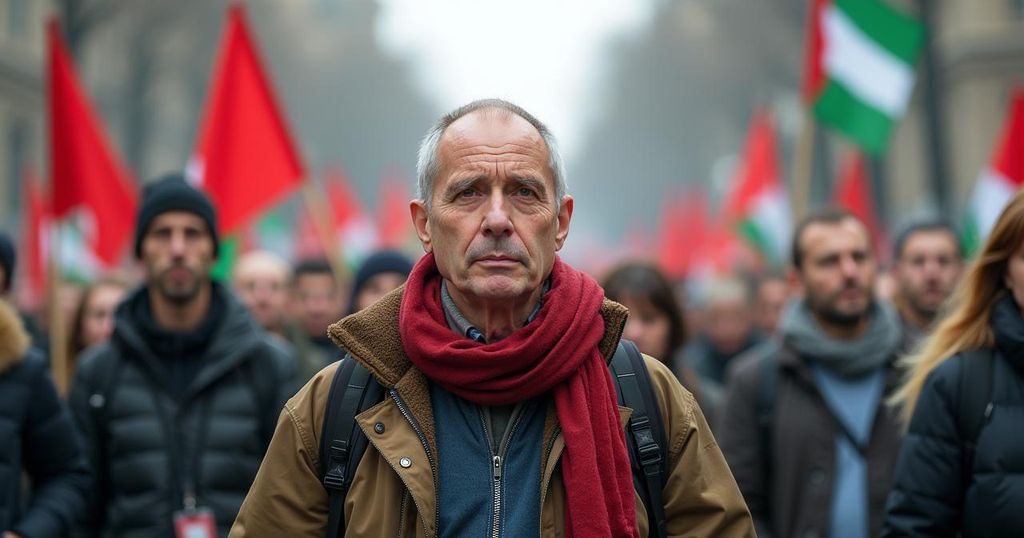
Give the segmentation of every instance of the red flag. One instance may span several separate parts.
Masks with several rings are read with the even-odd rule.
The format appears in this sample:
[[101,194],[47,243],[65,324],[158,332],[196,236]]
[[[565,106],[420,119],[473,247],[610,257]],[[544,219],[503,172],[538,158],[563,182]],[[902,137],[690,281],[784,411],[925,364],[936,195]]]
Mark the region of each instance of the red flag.
[[133,185],[125,169],[114,156],[100,128],[99,122],[78,83],[69,54],[61,36],[58,22],[52,18],[48,24],[51,169],[52,211],[56,219],[66,218],[75,209],[85,211],[85,233],[96,256],[107,266],[116,264],[126,245],[132,237],[137,198]]
[[335,229],[340,230],[346,227],[362,215],[362,209],[357,195],[351,185],[346,174],[341,169],[333,168],[328,170],[326,174],[327,192],[333,216]]
[[405,182],[400,179],[396,174],[381,181],[378,205],[378,222],[379,244],[380,248],[396,248],[402,246],[408,238],[412,230],[412,225],[409,207],[410,195]]
[[884,255],[888,250],[886,246],[884,233],[876,212],[871,186],[868,177],[864,155],[858,150],[852,150],[848,155],[844,163],[833,194],[833,203],[849,211],[864,223],[868,229],[878,253]]
[[663,207],[659,234],[658,255],[659,266],[672,278],[684,278],[695,268],[706,238],[708,227],[707,204],[706,195],[701,191],[691,191],[681,196],[669,197]]
[[32,173],[26,170],[22,181],[24,192],[24,219],[23,227],[22,248],[25,253],[25,266],[28,285],[27,290],[33,304],[42,300],[46,291],[46,274],[48,251],[48,233],[50,225],[50,217],[47,205],[47,198],[35,177]]
[[228,10],[227,27],[206,107],[198,143],[190,168],[190,176],[198,181],[210,195],[217,209],[221,229],[226,233],[231,233],[300,184],[305,175],[303,167],[247,29],[241,4],[235,3]]
[[824,43],[821,28],[821,21],[823,17],[825,8],[829,2],[825,0],[811,0],[809,4],[805,53],[805,67],[803,83],[801,90],[802,96],[806,103],[813,103],[824,86],[826,81],[823,68]]

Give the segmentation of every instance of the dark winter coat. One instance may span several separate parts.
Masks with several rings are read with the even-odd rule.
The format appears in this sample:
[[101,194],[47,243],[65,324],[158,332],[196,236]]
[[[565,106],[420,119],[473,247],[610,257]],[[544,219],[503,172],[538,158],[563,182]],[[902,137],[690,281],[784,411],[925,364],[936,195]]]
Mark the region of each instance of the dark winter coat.
[[978,436],[974,457],[968,472],[964,472],[964,440],[957,418],[961,397],[960,380],[968,359],[962,354],[955,355],[935,368],[926,379],[916,405],[903,448],[898,461],[893,490],[889,498],[883,537],[911,536],[950,537],[958,534],[967,537],[1024,536],[1024,379],[1024,321],[1008,296],[993,312],[992,323],[996,338],[991,398],[993,406],[990,417]]
[[[808,362],[784,344],[768,342],[737,358],[731,367],[727,395],[719,420],[718,439],[757,526],[758,535],[764,537],[826,537],[829,530],[833,487],[836,474],[836,422],[816,384]],[[866,452],[870,536],[876,536],[881,527],[892,475],[901,440],[900,429],[894,412],[880,401]],[[759,424],[759,393],[762,389],[762,362],[771,361],[776,372],[774,391],[774,411],[770,431],[770,455],[763,452]],[[891,367],[886,376],[882,401],[899,385],[900,374]],[[771,484],[765,484],[766,466],[770,466]]]
[[[93,475],[89,531],[116,537],[173,537],[172,514],[183,508],[187,491],[194,491],[197,505],[213,510],[219,533],[225,536],[258,469],[284,400],[291,395],[296,365],[256,325],[243,306],[220,285],[214,284],[214,301],[220,301],[221,319],[212,327],[212,335],[194,357],[177,357],[191,366],[172,365],[167,357],[159,357],[145,338],[137,312],[147,288],[136,291],[117,311],[114,334],[109,342],[88,351],[81,359],[70,396],[76,424],[86,439]],[[188,376],[174,372],[189,369]]]
[[[26,538],[50,538],[63,536],[85,510],[84,490],[88,478],[84,454],[77,441],[68,410],[58,397],[48,373],[48,365],[42,353],[29,347],[30,338],[13,308],[0,300],[0,532],[12,531]],[[22,469],[30,477],[32,494],[28,500],[22,498]]]

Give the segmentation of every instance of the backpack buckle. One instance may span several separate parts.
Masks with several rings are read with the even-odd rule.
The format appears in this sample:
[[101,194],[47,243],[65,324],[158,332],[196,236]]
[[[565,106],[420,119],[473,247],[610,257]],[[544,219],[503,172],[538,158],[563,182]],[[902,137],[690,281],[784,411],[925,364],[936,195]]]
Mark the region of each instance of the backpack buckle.
[[662,459],[660,449],[658,445],[655,441],[649,418],[645,414],[631,418],[630,423],[630,428],[636,444],[639,458],[639,462],[646,472],[651,466],[656,466],[660,464]]
[[343,488],[345,481],[345,470],[348,458],[348,442],[345,440],[334,440],[331,445],[326,467],[327,471],[324,476],[323,483],[326,488],[339,490]]

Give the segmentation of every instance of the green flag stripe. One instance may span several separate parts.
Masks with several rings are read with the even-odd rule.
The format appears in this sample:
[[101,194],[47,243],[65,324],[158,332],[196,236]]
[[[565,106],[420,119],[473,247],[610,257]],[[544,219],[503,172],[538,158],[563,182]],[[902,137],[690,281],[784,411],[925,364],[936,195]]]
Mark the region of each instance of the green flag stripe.
[[833,126],[852,139],[866,151],[876,155],[882,153],[886,147],[893,122],[890,118],[883,113],[859,100],[841,84],[834,80],[829,80],[814,107],[815,113],[820,120]]
[[885,3],[878,0],[835,0],[835,6],[840,10],[867,35],[881,46],[908,64],[913,65],[918,57],[925,34],[924,26],[915,19],[890,7]]
[[780,265],[782,262],[781,257],[781,253],[775,252],[775,249],[768,237],[766,237],[762,229],[752,219],[746,219],[739,222],[739,230],[741,235],[747,238],[766,260],[773,264]]
[[211,269],[210,274],[213,279],[220,282],[227,282],[230,278],[231,272],[239,254],[240,242],[238,235],[233,235],[226,237],[222,237],[219,244],[218,253],[218,258],[215,264]]
[[964,256],[967,258],[972,258],[979,248],[981,241],[978,220],[973,210],[967,213],[964,223],[962,233],[962,241],[964,249]]

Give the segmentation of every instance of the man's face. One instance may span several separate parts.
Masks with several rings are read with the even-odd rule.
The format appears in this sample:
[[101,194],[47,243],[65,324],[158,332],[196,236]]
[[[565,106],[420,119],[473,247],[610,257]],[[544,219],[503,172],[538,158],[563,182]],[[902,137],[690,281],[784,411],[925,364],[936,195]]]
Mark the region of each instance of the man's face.
[[418,235],[426,251],[433,252],[442,277],[452,285],[454,295],[478,301],[526,301],[536,293],[551,270],[555,256],[567,237],[573,201],[566,195],[557,209],[554,177],[548,163],[549,155],[543,139],[534,127],[518,116],[504,117],[493,113],[475,112],[461,118],[448,127],[439,145],[439,169],[434,183],[430,214],[422,202],[413,201],[411,208]]
[[143,238],[141,252],[141,259],[145,267],[147,284],[156,289],[161,297],[172,303],[185,304],[197,297],[202,287],[209,283],[209,271],[214,262],[214,251],[213,240],[205,221],[197,215],[183,211],[169,211],[159,215],[152,220]]
[[876,275],[876,262],[871,251],[868,233],[865,227],[854,219],[848,218],[836,223],[814,223],[805,228],[800,239],[800,247],[803,253],[802,267],[796,271],[805,297],[812,311],[824,322],[839,325],[856,325],[864,318],[872,301],[874,280]]
[[306,333],[311,336],[326,336],[327,328],[341,317],[343,313],[345,300],[332,274],[328,273],[305,273],[296,278],[294,291],[295,307],[295,313]]
[[275,267],[261,266],[256,264],[239,268],[235,274],[234,285],[237,294],[259,324],[266,329],[273,330],[279,328],[284,315],[288,300],[287,273]]
[[956,239],[947,232],[939,230],[926,230],[914,233],[907,238],[900,256],[894,268],[894,275],[897,281],[899,297],[904,305],[923,317],[934,318],[942,304],[953,290],[962,270],[962,264]]
[[750,337],[753,327],[750,305],[735,301],[728,301],[724,300],[707,306],[705,313],[705,333],[715,350],[720,354],[731,356],[741,352]]

